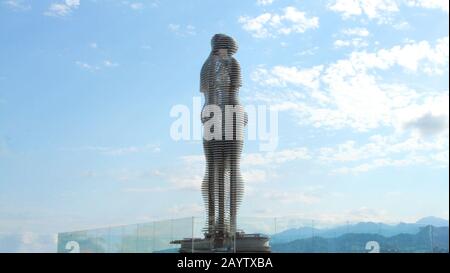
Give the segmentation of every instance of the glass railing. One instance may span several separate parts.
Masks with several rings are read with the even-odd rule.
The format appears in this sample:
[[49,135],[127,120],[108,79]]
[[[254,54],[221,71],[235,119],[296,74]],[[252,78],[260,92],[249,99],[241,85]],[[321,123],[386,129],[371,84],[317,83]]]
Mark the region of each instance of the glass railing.
[[[239,232],[235,237],[229,238],[228,242],[223,248],[213,250],[220,252],[248,251],[248,243],[266,239],[272,252],[307,253],[337,253],[341,252],[348,253],[360,252],[367,253],[388,252],[392,253],[409,252],[449,252],[448,227],[438,227],[404,223],[396,224],[388,224],[369,222],[360,222],[328,223],[323,221],[309,220],[287,217],[240,217],[238,221],[239,230],[246,233]],[[58,233],[57,252],[86,253],[168,253],[179,252],[181,247],[187,252],[205,252],[205,249],[211,248],[214,244],[205,239],[202,231],[204,227],[204,219],[200,217],[189,217],[162,221],[70,232]]]

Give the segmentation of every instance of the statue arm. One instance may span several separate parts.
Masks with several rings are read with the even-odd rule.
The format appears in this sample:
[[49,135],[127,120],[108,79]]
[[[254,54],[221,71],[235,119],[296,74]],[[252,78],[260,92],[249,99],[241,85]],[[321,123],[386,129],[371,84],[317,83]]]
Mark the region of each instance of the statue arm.
[[209,57],[204,64],[203,64],[200,75],[200,92],[205,93],[207,93],[209,84],[208,74],[209,66]]
[[210,58],[212,57],[209,57],[205,62],[202,67],[200,75],[200,92],[204,94],[205,99],[205,103],[202,108],[202,110],[200,114],[201,122],[204,123],[208,120],[211,118],[209,117],[204,117],[203,115],[203,111],[205,108],[208,102],[208,98],[207,98],[210,87],[210,71],[211,63]]
[[247,112],[244,112],[244,126],[247,126],[248,122],[248,116]]
[[[232,90],[238,90],[242,85],[242,78],[240,65],[238,61],[234,58],[232,58],[231,62],[231,66],[230,73],[231,83],[230,85]],[[247,112],[244,112],[244,126],[246,126],[248,122],[248,116]]]
[[230,77],[231,83],[230,85],[233,90],[235,90],[239,89],[242,85],[242,81],[241,70],[239,62],[234,58],[232,58],[231,62]]

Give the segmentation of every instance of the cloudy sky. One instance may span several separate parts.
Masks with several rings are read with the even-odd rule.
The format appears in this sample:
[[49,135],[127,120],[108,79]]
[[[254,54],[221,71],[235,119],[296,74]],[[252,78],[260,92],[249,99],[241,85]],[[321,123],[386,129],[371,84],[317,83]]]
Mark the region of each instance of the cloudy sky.
[[0,0],[0,251],[53,251],[56,232],[149,221],[202,214],[202,200],[199,188],[204,172],[201,140],[174,141],[170,136],[170,128],[175,119],[169,115],[172,106],[180,104],[192,108],[193,98],[199,96],[199,71],[210,50],[210,39],[214,33],[226,33],[236,38],[240,47],[235,57],[240,61],[243,73],[242,102],[247,105],[267,105],[278,111],[278,146],[271,152],[261,151],[259,140],[246,140],[242,165],[246,188],[240,215],[282,216],[336,223],[355,221],[411,222],[428,215],[449,218],[449,103],[448,78],[449,42],[449,6],[446,0],[331,0],[327,1],[273,0],[219,1],[206,0],[174,1],[64,0]]

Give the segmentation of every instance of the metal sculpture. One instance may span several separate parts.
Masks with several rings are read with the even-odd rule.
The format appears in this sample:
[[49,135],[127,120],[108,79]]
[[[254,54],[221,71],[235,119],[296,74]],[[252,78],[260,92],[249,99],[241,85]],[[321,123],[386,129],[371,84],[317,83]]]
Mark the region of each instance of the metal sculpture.
[[243,195],[243,182],[240,170],[240,159],[243,147],[244,128],[248,118],[239,101],[238,93],[242,83],[240,66],[238,62],[233,56],[237,51],[238,45],[232,37],[222,34],[215,34],[211,41],[212,51],[201,69],[200,82],[200,91],[204,94],[205,102],[202,112],[202,120],[204,131],[203,147],[206,160],[205,174],[202,185],[202,192],[207,214],[206,225],[204,229],[205,238],[188,238],[172,241],[173,244],[181,244],[180,252],[270,252],[269,240],[268,236],[260,234],[247,234],[237,229],[237,210]]
[[[206,169],[202,187],[202,191],[207,214],[206,229],[207,237],[213,238],[215,247],[222,247],[226,241],[236,233],[236,225],[237,209],[241,201],[243,193],[243,183],[240,170],[240,158],[243,146],[243,133],[247,118],[239,101],[238,93],[242,83],[240,66],[238,61],[232,56],[237,52],[238,46],[233,38],[223,34],[215,34],[212,39],[211,44],[212,50],[201,70],[200,90],[205,96],[205,105],[202,112],[202,122],[204,126],[204,137],[203,144],[206,161]],[[209,120],[219,114],[212,126],[206,126]],[[208,111],[208,106],[217,106],[213,109],[221,110],[217,112]]]

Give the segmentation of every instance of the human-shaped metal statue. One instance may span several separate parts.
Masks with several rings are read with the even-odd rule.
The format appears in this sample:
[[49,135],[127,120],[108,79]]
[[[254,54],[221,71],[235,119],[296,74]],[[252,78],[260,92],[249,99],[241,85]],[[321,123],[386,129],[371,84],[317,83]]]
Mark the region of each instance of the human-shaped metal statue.
[[270,252],[269,237],[260,233],[248,234],[241,230],[237,230],[237,210],[243,195],[243,182],[240,170],[240,159],[243,147],[244,128],[247,122],[247,117],[243,108],[239,102],[238,93],[242,84],[240,66],[238,62],[233,56],[237,51],[238,47],[236,42],[232,37],[222,34],[215,34],[211,41],[212,50],[201,70],[200,91],[204,94],[205,100],[201,118],[204,130],[203,139],[203,144],[206,161],[205,175],[201,186],[207,214],[206,225],[204,231],[205,238],[187,238],[172,241],[173,244],[181,244],[179,252]]
[[215,247],[223,247],[224,243],[236,234],[236,213],[243,194],[243,183],[240,170],[240,158],[243,146],[244,127],[247,119],[242,106],[239,102],[238,93],[242,84],[240,66],[238,62],[233,56],[239,47],[232,37],[222,34],[215,34],[211,42],[212,50],[201,70],[200,91],[204,94],[205,104],[202,113],[202,122],[204,126],[204,136],[203,143],[206,160],[206,169],[202,187],[202,191],[207,212],[206,235],[213,238]]

